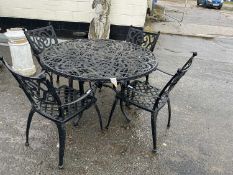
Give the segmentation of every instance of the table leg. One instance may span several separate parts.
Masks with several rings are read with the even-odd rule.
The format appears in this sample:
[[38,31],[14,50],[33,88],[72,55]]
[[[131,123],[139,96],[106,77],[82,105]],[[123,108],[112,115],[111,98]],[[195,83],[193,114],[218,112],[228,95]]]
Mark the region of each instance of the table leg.
[[79,88],[81,96],[83,93],[84,95],[84,82],[83,81],[79,81]]
[[[83,95],[84,93],[84,82],[83,81],[79,81],[79,86],[80,94]],[[75,121],[73,123],[74,126],[78,126],[78,124],[81,118],[83,113],[82,112],[77,116],[77,120],[76,118]],[[81,105],[83,105],[83,101],[81,101]]]
[[[127,88],[130,83],[130,81],[127,81],[125,89],[126,88]],[[129,108],[130,108],[130,104],[127,102],[126,103],[126,107]],[[129,97],[129,91],[127,89],[127,97]]]
[[72,88],[73,88],[73,79],[69,78],[69,87]]

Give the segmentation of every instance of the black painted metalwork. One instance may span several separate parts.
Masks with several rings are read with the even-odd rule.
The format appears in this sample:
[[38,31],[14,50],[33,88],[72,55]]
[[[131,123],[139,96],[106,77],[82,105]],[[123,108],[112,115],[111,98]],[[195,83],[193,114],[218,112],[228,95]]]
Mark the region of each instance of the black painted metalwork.
[[144,39],[142,38],[144,38],[143,34],[143,30],[137,29],[131,26],[128,31],[128,33],[126,39],[127,42],[130,42],[135,44],[140,45],[142,44]]
[[143,44],[142,42],[141,46],[146,48],[150,50],[152,52],[153,52],[157,42],[160,35],[160,31],[157,33],[143,32],[144,37],[143,38]]
[[24,32],[30,44],[35,55],[39,55],[41,53],[47,48],[51,47],[53,45],[58,43],[57,37],[55,32],[52,26],[50,26],[52,25],[40,28],[39,28],[32,30],[24,30]]
[[152,52],[140,46],[128,42],[112,40],[98,40],[78,39],[57,44],[47,49],[43,53],[39,55],[42,64],[47,70],[66,77],[71,77],[72,79],[76,79],[80,81],[89,81],[110,82],[110,78],[116,78],[118,82],[130,80],[145,76],[155,70],[157,66],[157,60]]
[[[46,49],[50,47],[55,44],[58,44],[58,40],[55,32],[52,25],[44,27],[40,28],[39,28],[32,30],[28,30],[24,29],[24,33],[32,49],[33,53],[40,65],[41,65],[41,62],[38,56],[40,54]],[[57,76],[57,82],[59,82],[59,76]],[[51,76],[52,78],[52,75]]]
[[167,128],[171,127],[170,126],[171,114],[171,107],[170,102],[169,95],[171,91],[180,79],[183,77],[190,67],[192,63],[193,59],[197,54],[198,53],[194,52],[191,58],[186,62],[182,68],[177,70],[176,74],[172,76],[165,86],[161,89],[152,86],[146,82],[142,82],[138,80],[133,81],[133,82],[128,85],[127,84],[123,85],[121,91],[116,94],[116,98],[113,104],[112,108],[106,128],[108,128],[110,124],[114,110],[119,99],[121,102],[121,108],[125,117],[129,120],[124,111],[123,106],[123,102],[128,103],[137,107],[145,110],[151,113],[151,125],[152,129],[153,145],[153,151],[157,152],[156,151],[157,148],[156,143],[156,122],[158,113],[161,108],[167,103],[168,105],[168,119]]
[[142,30],[136,28],[132,26],[129,29],[126,39],[127,42],[130,42],[135,44],[140,45],[143,47],[148,49],[152,52],[153,52],[156,44],[160,35],[160,32],[157,33],[145,32]]
[[52,84],[46,77],[46,71],[41,72],[38,76],[34,77],[26,77],[21,75],[17,73],[6,63],[2,57],[0,57],[0,61],[2,61],[5,66],[11,73],[15,78],[26,95],[31,103],[32,107],[28,117],[26,132],[26,141],[25,145],[28,146],[29,144],[28,138],[29,134],[29,129],[31,124],[32,118],[35,112],[39,113],[42,116],[52,121],[57,125],[59,136],[59,167],[62,168],[63,166],[63,161],[65,145],[66,132],[65,128],[65,124],[69,121],[82,113],[87,109],[93,105],[95,106],[99,119],[100,126],[102,130],[102,118],[99,111],[94,94],[96,87],[92,86],[88,91],[84,92],[80,92],[80,91],[64,85],[56,89]]
[[[157,33],[145,32],[142,30],[136,28],[132,26],[129,29],[128,34],[126,40],[128,42],[130,42],[141,46],[148,49],[152,52],[153,52],[156,44],[160,35],[160,32]],[[149,76],[150,75],[146,75],[146,82],[148,82]]]

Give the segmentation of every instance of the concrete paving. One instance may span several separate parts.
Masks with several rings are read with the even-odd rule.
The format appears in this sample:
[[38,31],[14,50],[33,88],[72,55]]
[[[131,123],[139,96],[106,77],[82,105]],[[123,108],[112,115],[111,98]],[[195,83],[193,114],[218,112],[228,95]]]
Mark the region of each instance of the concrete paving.
[[[149,114],[141,110],[133,109],[129,110],[132,120],[128,125],[118,107],[113,117],[113,121],[109,129],[102,133],[99,128],[97,116],[93,108],[85,112],[79,126],[75,129],[71,124],[67,126],[67,138],[65,154],[65,169],[60,171],[57,167],[58,154],[57,143],[57,130],[55,125],[39,115],[34,116],[30,133],[30,147],[24,147],[26,122],[30,104],[14,79],[5,68],[1,68],[0,77],[0,175],[24,175],[38,174],[53,175],[57,174],[68,175],[77,174],[84,175],[126,174],[139,175],[143,174],[154,175],[169,175],[184,174],[203,175],[207,174],[216,175],[220,174],[231,175],[233,171],[233,139],[232,135],[233,131],[233,107],[233,77],[232,40],[218,38],[211,40],[205,40],[198,38],[164,35],[162,33],[154,53],[159,58],[159,67],[173,73],[190,57],[192,51],[197,51],[198,55],[191,69],[179,83],[171,94],[172,110],[172,120],[170,129],[166,130],[167,114],[167,106],[159,113],[158,124],[158,141],[159,153],[155,155],[151,151],[152,145]],[[97,93],[98,103],[102,113],[105,125],[115,95],[110,89],[103,89],[101,93]],[[169,78],[157,72],[154,72],[150,77],[151,84],[161,87]],[[10,63],[9,47],[0,46],[0,55],[4,55]],[[61,84],[68,82],[63,78]]]
[[[178,2],[172,1],[166,1],[160,0],[162,1],[158,1],[158,5],[159,5],[165,9],[165,17],[168,22],[150,23],[145,24],[151,26],[151,30],[156,31],[154,32],[160,31],[165,34],[172,34],[186,36],[190,36],[210,38],[219,37],[233,37],[233,11],[222,10],[210,9],[196,6],[196,1],[189,1],[185,7],[185,1],[176,1]],[[174,18],[179,19],[174,21]],[[181,14],[184,13],[184,16]]]

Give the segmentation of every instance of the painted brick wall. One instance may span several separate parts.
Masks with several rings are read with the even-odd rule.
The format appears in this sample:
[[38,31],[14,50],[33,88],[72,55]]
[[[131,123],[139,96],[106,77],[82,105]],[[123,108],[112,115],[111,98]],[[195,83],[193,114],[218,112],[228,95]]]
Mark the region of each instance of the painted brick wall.
[[[14,17],[21,18],[38,19],[56,21],[83,22],[90,22],[93,16],[94,12],[91,8],[92,0],[0,0],[0,17]],[[110,17],[111,23],[117,25],[132,25],[140,27],[144,25],[146,13],[147,4],[147,0],[112,0],[112,5]]]

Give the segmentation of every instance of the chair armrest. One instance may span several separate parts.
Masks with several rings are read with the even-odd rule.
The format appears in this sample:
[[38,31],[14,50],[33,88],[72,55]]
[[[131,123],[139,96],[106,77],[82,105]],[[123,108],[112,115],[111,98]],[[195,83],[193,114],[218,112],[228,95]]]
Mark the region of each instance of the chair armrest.
[[[30,79],[37,80],[42,78],[46,78],[46,71],[44,70],[40,70],[42,71],[37,74],[37,75],[30,77]],[[25,75],[25,77],[26,77],[26,76]]]
[[162,70],[158,68],[155,70],[159,70],[158,71],[170,76],[174,76],[174,75]]
[[90,89],[86,91],[82,96],[75,100],[71,102],[67,103],[65,103],[59,106],[59,107],[63,107],[71,105],[76,103],[84,99],[88,96],[93,92],[93,89]]

